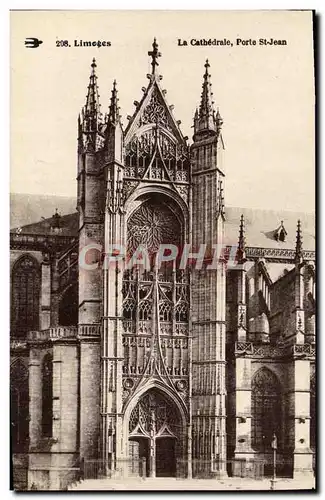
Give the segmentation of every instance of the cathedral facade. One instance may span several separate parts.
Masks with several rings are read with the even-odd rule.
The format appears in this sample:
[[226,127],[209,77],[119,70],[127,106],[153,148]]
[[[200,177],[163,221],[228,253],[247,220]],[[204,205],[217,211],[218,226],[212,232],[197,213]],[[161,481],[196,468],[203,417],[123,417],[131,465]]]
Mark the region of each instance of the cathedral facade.
[[11,425],[14,488],[21,489],[64,489],[88,464],[100,464],[110,473],[125,463],[142,463],[146,476],[194,476],[223,477],[236,472],[234,464],[263,462],[265,475],[269,472],[276,447],[278,472],[292,477],[313,474],[315,449],[315,280],[314,219],[309,215],[225,207],[225,164],[221,114],[214,109],[208,60],[205,64],[200,105],[194,114],[194,135],[190,146],[166,100],[158,70],[159,48],[155,40],[150,54],[152,70],[140,101],[135,101],[135,111],[124,130],[119,112],[117,87],[114,81],[108,113],[103,116],[100,111],[95,59],[92,63],[86,101],[78,120],[77,213],[58,214],[15,227],[11,232]]

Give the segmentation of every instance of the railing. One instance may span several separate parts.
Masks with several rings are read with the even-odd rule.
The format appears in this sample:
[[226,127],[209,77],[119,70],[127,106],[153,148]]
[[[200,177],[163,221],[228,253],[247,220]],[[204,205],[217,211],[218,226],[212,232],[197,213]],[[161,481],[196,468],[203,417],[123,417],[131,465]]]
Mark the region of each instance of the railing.
[[85,337],[88,336],[96,336],[100,334],[100,324],[83,324],[85,325],[73,326],[60,326],[38,331],[29,331],[27,337],[28,341],[44,341],[60,339],[65,338],[76,338],[77,335]]
[[27,337],[29,341],[39,341],[54,340],[64,338],[73,338],[77,336],[78,328],[74,326],[62,327],[64,326],[59,326],[44,330],[36,331],[29,331]]
[[263,358],[282,357],[291,355],[312,357],[315,356],[315,344],[309,344],[307,343],[303,344],[283,345],[259,344],[255,344],[252,342],[235,342],[235,355],[249,355],[258,358],[258,357]]
[[25,234],[21,233],[16,233],[10,232],[10,246],[13,248],[27,247],[31,247],[31,248],[36,246],[40,248],[44,248],[44,246],[48,246],[49,243],[53,244],[59,247],[64,248],[72,244],[78,240],[75,236],[68,236],[56,234],[54,235]]
[[84,459],[84,471],[83,475],[84,479],[89,479],[118,478],[127,478],[131,477],[144,478],[146,475],[146,458],[128,458],[124,459],[117,459],[112,462],[111,460],[97,459]]
[[297,344],[293,345],[293,354],[296,355],[315,356],[315,344]]
[[99,335],[100,333],[100,325],[98,324],[82,324],[84,325],[79,325],[78,330],[78,335],[81,336],[90,336]]
[[[192,459],[191,464],[191,472],[192,478],[199,479],[217,479],[226,474],[230,477],[234,477],[260,479],[264,478],[264,467],[265,463],[263,460],[251,459],[239,459],[221,460],[217,459]],[[176,478],[184,478],[189,477],[189,461],[182,459],[177,459],[176,468]]]

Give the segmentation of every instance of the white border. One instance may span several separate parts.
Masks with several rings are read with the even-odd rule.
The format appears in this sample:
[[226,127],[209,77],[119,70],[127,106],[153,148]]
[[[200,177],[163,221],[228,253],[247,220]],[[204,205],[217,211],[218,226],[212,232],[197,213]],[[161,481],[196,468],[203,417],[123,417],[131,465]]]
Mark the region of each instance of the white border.
[[[0,257],[3,264],[1,274],[1,338],[2,342],[0,358],[1,390],[1,437],[0,468],[1,472],[0,487],[1,498],[10,498],[14,493],[9,491],[9,385],[8,381],[9,373],[9,242],[9,169],[9,120],[10,112],[9,105],[10,101],[9,88],[9,10],[109,10],[107,0],[94,0],[87,2],[83,0],[33,1],[6,0],[1,3],[0,10],[1,55],[2,69],[1,88],[1,116],[2,120],[1,135],[1,150],[2,154],[0,192],[0,205],[2,240],[0,248]],[[315,9],[320,18],[324,12],[324,0],[315,0],[311,3],[305,0],[297,0],[249,1],[219,0],[216,7],[216,2],[212,0],[188,1],[172,0],[156,1],[154,7],[152,0],[138,0],[135,5],[131,0],[121,0],[116,4],[120,10],[262,10]],[[318,125],[319,133],[317,138],[319,145],[324,143],[324,129],[320,126],[324,108],[324,100],[320,99],[324,45],[324,39],[321,35],[322,18],[320,19],[318,36],[319,40],[318,53],[320,53],[318,64],[318,102],[322,103],[318,108],[319,121]],[[324,204],[321,197],[324,192],[322,171],[324,167],[321,158],[321,151],[319,151],[318,178],[319,188],[318,236],[319,248],[324,248],[323,236],[324,220]],[[321,396],[321,391],[324,372],[320,369],[324,343],[318,355],[319,359],[318,395]],[[318,439],[319,455],[323,444],[323,436],[321,430],[321,419],[319,419],[319,435]],[[319,274],[321,286],[324,282],[324,266]],[[325,305],[323,300],[318,307],[319,311],[325,311]],[[321,322],[319,317],[318,333],[320,338],[322,334]],[[321,467],[318,471],[318,482],[321,489]],[[322,412],[322,400],[319,405],[319,417]],[[223,492],[218,492],[218,497],[223,496]],[[69,494],[59,494],[66,498]]]

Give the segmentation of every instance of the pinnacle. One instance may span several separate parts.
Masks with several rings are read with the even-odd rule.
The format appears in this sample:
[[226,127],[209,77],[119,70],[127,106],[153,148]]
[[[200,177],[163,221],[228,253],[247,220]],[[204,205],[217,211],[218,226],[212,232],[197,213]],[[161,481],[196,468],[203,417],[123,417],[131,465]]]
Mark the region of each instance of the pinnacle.
[[301,222],[299,219],[297,222],[296,242],[295,256],[298,260],[302,258],[302,250],[303,252],[302,243],[302,239]]
[[114,79],[113,83],[113,87],[111,92],[111,96],[108,116],[110,121],[115,123],[120,120],[118,103],[119,99],[117,97],[117,83],[115,79]]
[[240,220],[239,237],[239,244],[243,244],[244,243],[245,235],[245,227],[244,216],[242,213]]
[[207,58],[204,65],[205,71],[203,77],[202,89],[201,98],[198,115],[195,113],[195,132],[207,131],[220,132],[222,123],[222,120],[220,114],[216,116],[214,108],[213,94],[212,89],[212,85],[210,81],[211,76],[209,73],[210,64]]
[[240,220],[239,232],[238,251],[238,261],[241,262],[245,259],[245,248],[246,244],[245,237],[245,223],[244,216],[242,213]]
[[88,91],[86,99],[85,112],[85,119],[89,118],[92,120],[96,120],[99,113],[99,96],[97,82],[97,77],[95,72],[96,66],[97,68],[95,57],[92,61],[91,68],[92,68],[89,80]]

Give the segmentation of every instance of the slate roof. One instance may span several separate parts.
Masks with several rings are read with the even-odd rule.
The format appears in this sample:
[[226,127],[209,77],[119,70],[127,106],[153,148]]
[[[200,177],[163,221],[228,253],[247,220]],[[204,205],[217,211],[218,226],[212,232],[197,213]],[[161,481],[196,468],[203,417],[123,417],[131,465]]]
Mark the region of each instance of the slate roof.
[[[277,211],[261,209],[255,209],[232,207],[226,207],[226,220],[225,243],[231,245],[238,243],[240,216],[244,214],[245,226],[245,235],[246,245],[250,247],[289,249],[295,249],[296,238],[297,220],[300,219],[301,223],[304,250],[315,250],[315,214],[286,211]],[[61,216],[59,220],[60,234],[70,236],[76,236],[78,231],[78,215],[75,211],[76,199],[72,197],[46,196],[15,194],[11,196],[11,227],[13,232],[20,228],[24,234],[55,234],[53,227],[56,221],[54,217],[56,207]],[[273,237],[275,232],[279,227],[282,221],[287,234],[284,242],[278,241]]]

